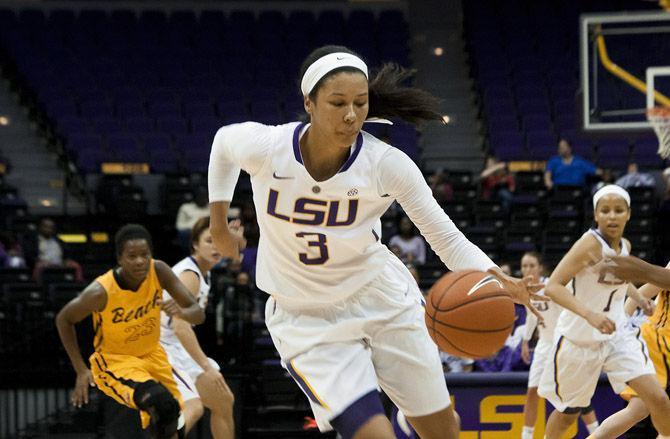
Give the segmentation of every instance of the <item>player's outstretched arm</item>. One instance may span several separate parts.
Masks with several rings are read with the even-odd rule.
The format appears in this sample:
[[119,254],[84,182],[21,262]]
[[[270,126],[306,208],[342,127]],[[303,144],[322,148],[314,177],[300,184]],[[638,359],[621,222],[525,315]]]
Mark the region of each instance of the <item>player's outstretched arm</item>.
[[586,235],[579,239],[562,259],[551,275],[545,289],[545,293],[553,301],[583,318],[602,333],[609,334],[615,331],[615,324],[605,314],[591,311],[575,298],[565,286],[578,272],[599,260],[602,250],[596,238],[590,235]]
[[670,290],[670,263],[664,268],[647,262],[634,256],[616,256],[611,258],[610,264],[605,269],[612,273],[617,277],[621,279],[639,284],[650,283],[662,289]]
[[199,324],[205,321],[205,313],[196,302],[192,295],[167,264],[159,260],[155,260],[155,268],[161,286],[168,292],[175,302],[169,301],[161,303],[162,310],[166,312],[169,316],[178,317],[192,324]]
[[75,324],[79,322],[94,312],[103,310],[107,301],[107,294],[103,287],[97,282],[93,282],[77,297],[64,306],[57,315],[55,320],[60,339],[69,357],[77,376],[74,390],[71,396],[71,403],[77,407],[88,403],[88,387],[93,387],[94,383],[92,375],[81,354],[77,339]]

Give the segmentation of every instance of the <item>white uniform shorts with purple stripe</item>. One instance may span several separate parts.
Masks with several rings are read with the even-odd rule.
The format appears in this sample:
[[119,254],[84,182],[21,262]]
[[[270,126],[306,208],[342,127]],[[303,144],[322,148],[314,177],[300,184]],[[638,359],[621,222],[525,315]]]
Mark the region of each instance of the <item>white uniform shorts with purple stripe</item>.
[[309,309],[295,309],[277,302],[272,297],[267,301],[265,315],[268,328],[282,359],[282,363],[309,399],[316,421],[321,431],[332,430],[330,422],[361,397],[381,387],[406,416],[413,417],[428,415],[446,408],[451,404],[437,347],[430,338],[425,325],[422,295],[407,268],[396,257],[390,257],[380,275],[360,290],[345,300]]
[[528,388],[537,387],[539,386],[540,379],[545,368],[553,346],[552,340],[548,340],[540,339],[538,342],[534,350],[532,363],[530,367],[528,378]]
[[586,407],[590,405],[601,372],[606,373],[613,391],[619,395],[626,387],[628,382],[643,375],[655,375],[655,370],[646,345],[639,333],[639,327],[634,330],[623,328],[616,331],[614,337],[608,340],[582,345],[578,345],[557,333],[538,388],[538,394],[546,399],[559,411]]
[[[204,372],[204,371],[190,355],[181,345],[162,344],[167,354],[170,363],[173,369],[173,374],[179,390],[184,401],[196,398],[199,398],[195,384],[198,376]],[[208,358],[209,362],[217,371],[221,369],[214,359]]]

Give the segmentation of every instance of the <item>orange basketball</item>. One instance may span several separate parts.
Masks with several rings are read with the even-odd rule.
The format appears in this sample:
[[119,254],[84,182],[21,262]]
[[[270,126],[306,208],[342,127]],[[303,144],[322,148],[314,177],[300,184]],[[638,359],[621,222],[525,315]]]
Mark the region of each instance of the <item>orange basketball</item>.
[[425,319],[431,337],[442,351],[458,356],[476,359],[484,358],[496,353],[503,345],[513,328],[515,317],[514,304],[510,296],[495,277],[487,273],[472,270],[448,273],[438,280],[429,291],[427,299]]

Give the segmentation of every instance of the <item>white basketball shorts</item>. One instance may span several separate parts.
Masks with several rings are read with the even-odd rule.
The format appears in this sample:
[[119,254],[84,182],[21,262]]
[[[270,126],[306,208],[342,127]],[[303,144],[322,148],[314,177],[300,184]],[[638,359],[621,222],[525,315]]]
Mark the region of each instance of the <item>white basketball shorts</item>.
[[431,414],[450,406],[450,400],[437,347],[429,337],[424,320],[423,298],[411,274],[397,258],[391,257],[379,276],[360,290],[344,300],[316,308],[296,308],[278,303],[272,297],[267,301],[265,315],[268,328],[282,359],[282,363],[308,397],[320,431],[332,430],[330,422],[361,397],[381,387],[406,416],[413,417]]
[[[204,372],[204,371],[190,355],[181,345],[163,344],[165,350],[169,361],[173,369],[173,373],[183,400],[187,401],[195,398],[199,398],[195,384],[198,376]],[[208,358],[209,362],[217,371],[221,369],[214,359]]]
[[647,374],[655,374],[653,364],[649,357],[648,349],[643,339],[637,337],[635,332],[623,329],[616,332],[614,337],[609,340],[586,345],[576,345],[563,336],[556,334],[550,355],[540,381],[538,394],[546,399],[558,410],[562,412],[569,408],[579,408],[588,406],[595,391],[600,373],[606,373],[611,386],[615,393],[619,394],[625,389],[629,381]]
[[535,387],[536,389],[539,385],[541,377],[546,365],[547,359],[549,358],[553,345],[552,340],[546,340],[540,339],[535,348],[533,354],[533,359],[530,368],[528,378],[528,388]]

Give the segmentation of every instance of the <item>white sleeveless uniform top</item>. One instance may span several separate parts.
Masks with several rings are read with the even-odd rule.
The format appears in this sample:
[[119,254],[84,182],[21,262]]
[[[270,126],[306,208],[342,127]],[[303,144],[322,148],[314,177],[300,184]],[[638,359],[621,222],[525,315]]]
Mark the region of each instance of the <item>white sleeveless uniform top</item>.
[[[577,273],[567,286],[579,302],[592,311],[603,313],[616,324],[617,331],[624,328],[627,320],[623,305],[628,287],[628,283],[616,278],[611,274],[601,275],[600,271],[605,264],[605,258],[617,255],[597,229],[592,229],[584,233],[593,235],[601,244],[602,252],[602,259],[594,265],[586,268]],[[556,331],[571,341],[580,344],[585,344],[604,341],[613,338],[614,334],[604,334],[593,327],[583,318],[568,310],[564,309],[559,317]],[[629,252],[622,238],[620,256],[627,256]]]
[[[527,313],[527,323],[528,327],[524,339],[529,340],[532,336],[532,332],[537,326],[538,334],[538,341],[543,341],[552,342],[558,318],[563,308],[555,302],[549,301],[531,301],[532,306],[536,308],[541,314],[544,320],[543,324],[537,324],[537,318],[530,312]],[[548,279],[545,277],[540,277],[540,283],[546,283]],[[541,296],[545,296],[545,290],[543,289],[536,293]]]
[[257,285],[284,306],[317,307],[343,299],[353,294],[379,275],[389,258],[395,257],[380,241],[380,218],[396,198],[445,264],[453,270],[474,269],[485,271],[495,265],[484,253],[466,239],[434,199],[424,177],[412,160],[399,150],[362,131],[351,148],[349,158],[335,175],[324,181],[316,182],[303,165],[299,141],[309,125],[294,122],[277,126],[268,126],[253,122],[224,126],[217,132],[213,144],[208,173],[210,201],[231,201],[240,167],[250,174],[260,234],[257,264]]
[[[200,285],[196,300],[202,309],[206,307],[210,288],[208,281],[207,276],[202,274],[194,258],[190,256],[188,256],[173,266],[172,270],[177,276],[186,271],[192,271],[198,276]],[[174,332],[172,320],[165,312],[161,312],[161,329],[160,342],[164,345],[177,345],[181,346],[181,343]],[[164,301],[173,299],[165,289],[163,292],[163,299]]]

